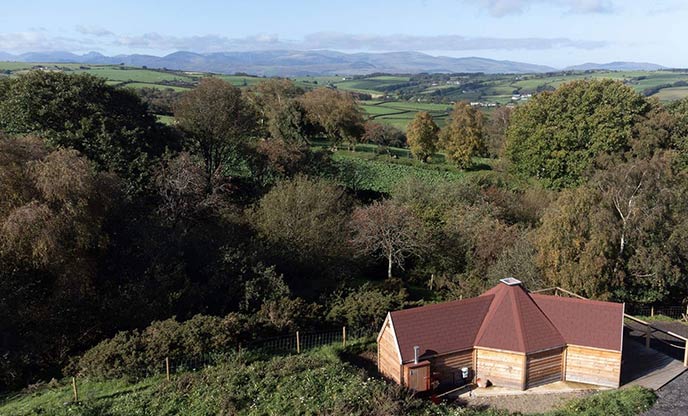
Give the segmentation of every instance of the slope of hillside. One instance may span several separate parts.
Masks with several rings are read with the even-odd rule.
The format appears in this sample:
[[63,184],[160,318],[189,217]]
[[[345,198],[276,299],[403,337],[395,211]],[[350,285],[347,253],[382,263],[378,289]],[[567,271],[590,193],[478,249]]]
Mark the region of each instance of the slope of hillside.
[[341,75],[368,74],[377,72],[400,73],[438,72],[485,73],[528,73],[554,71],[551,67],[511,61],[503,61],[474,57],[457,58],[429,55],[416,52],[360,53],[350,54],[326,50],[310,51],[299,51],[277,50],[279,51],[223,52],[203,54],[181,51],[161,57],[149,55],[121,55],[108,57],[96,52],[79,55],[66,52],[28,53],[16,56],[5,54],[0,59],[24,62],[44,62],[98,64],[120,64],[193,71],[205,71],[223,73],[245,72],[260,75],[298,76],[313,75]]

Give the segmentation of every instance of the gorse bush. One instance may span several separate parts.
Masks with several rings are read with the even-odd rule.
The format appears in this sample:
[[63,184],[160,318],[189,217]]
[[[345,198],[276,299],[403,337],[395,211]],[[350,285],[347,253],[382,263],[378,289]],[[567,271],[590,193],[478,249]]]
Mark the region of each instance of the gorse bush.
[[179,322],[174,319],[154,322],[144,330],[123,331],[91,348],[74,364],[65,370],[67,374],[77,372],[82,375],[106,378],[128,376],[140,376],[161,372],[165,358],[169,357],[172,362],[199,359],[207,354],[215,352],[224,352],[236,349],[245,323],[244,319],[239,314],[229,314],[225,318],[197,315],[185,322]]

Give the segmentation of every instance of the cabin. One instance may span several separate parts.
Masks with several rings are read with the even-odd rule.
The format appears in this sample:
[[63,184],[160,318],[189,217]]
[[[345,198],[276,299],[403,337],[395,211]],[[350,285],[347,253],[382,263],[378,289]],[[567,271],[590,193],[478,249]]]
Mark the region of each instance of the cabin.
[[620,387],[624,315],[624,304],[530,293],[517,278],[501,279],[499,284],[478,297],[389,312],[378,335],[378,367],[380,374],[419,393],[437,386],[452,387],[478,381],[504,387],[522,390],[559,381],[570,381],[614,388]]

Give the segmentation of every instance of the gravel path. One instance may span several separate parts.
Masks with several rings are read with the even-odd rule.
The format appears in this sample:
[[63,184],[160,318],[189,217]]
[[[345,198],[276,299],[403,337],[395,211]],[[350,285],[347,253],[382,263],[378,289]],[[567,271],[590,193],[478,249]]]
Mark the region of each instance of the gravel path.
[[653,408],[643,414],[643,416],[675,416],[688,415],[688,371],[684,373],[657,391],[658,399]]

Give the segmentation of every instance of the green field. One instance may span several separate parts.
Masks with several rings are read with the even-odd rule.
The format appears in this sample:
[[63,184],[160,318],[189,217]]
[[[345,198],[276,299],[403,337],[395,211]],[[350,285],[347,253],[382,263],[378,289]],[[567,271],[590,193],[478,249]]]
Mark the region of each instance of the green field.
[[80,69],[73,71],[76,73],[86,73],[108,79],[114,81],[128,81],[148,83],[159,83],[165,81],[174,81],[192,83],[196,80],[190,77],[167,72],[144,69],[133,69],[126,67],[106,66],[104,67],[94,67],[84,70]]
[[[361,102],[362,108],[370,118],[404,130],[418,111],[429,111],[440,127],[445,126],[453,101],[465,101],[504,104],[524,102],[512,99],[513,93],[532,94],[545,89],[554,88],[574,80],[604,78],[620,80],[640,92],[654,93],[657,98],[666,102],[688,97],[688,87],[681,82],[688,83],[688,71],[579,71],[547,74],[508,74],[504,75],[466,74],[341,76],[294,77],[296,84],[306,89],[329,86],[345,91],[370,94],[374,99]],[[72,73],[87,73],[107,79],[108,84],[121,87],[171,89],[181,92],[193,87],[202,78],[210,74],[199,72],[146,69],[116,65],[97,65],[0,62],[0,72],[10,76],[22,73],[35,67]],[[212,74],[238,87],[250,87],[260,82],[265,78],[246,75]],[[490,114],[490,108],[482,108],[485,113]]]
[[125,83],[114,81],[108,81],[108,83],[115,82],[117,86],[122,86],[137,89],[144,88],[167,89],[171,89],[178,92],[182,92],[190,90],[191,88],[172,85],[160,84],[153,83],[133,82],[125,82]]
[[666,88],[661,90],[656,94],[652,96],[659,98],[660,101],[673,101],[682,99],[688,97],[688,87],[675,87],[671,88]]

